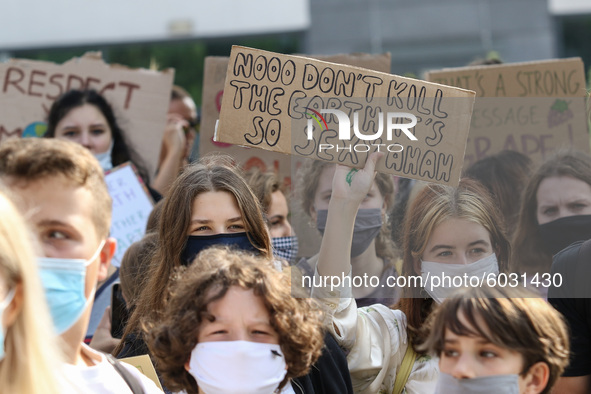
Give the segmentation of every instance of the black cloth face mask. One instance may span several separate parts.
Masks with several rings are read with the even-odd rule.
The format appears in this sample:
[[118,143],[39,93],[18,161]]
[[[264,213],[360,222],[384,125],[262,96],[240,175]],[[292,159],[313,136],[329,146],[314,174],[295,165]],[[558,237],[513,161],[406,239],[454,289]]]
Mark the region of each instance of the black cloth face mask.
[[573,243],[579,241],[585,241],[591,238],[591,215],[578,215],[560,218],[538,226],[544,250],[553,256]]
[[216,245],[227,245],[234,248],[260,255],[260,251],[250,242],[246,232],[240,233],[226,233],[202,236],[188,236],[185,246],[181,255],[181,260],[184,265],[190,265],[197,255],[203,250]]

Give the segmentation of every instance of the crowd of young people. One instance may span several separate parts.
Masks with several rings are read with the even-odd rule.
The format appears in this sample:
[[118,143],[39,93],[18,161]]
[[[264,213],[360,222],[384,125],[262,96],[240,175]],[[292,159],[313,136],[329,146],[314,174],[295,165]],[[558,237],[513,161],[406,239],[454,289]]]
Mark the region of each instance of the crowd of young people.
[[[292,192],[279,182],[276,174],[252,170],[246,173],[229,157],[210,155],[189,164],[187,142],[193,137],[178,134],[189,121],[170,114],[159,170],[150,193],[158,200],[143,240],[129,248],[117,273],[130,316],[121,339],[111,337],[111,311],[101,303],[96,285],[112,274],[108,267],[118,245],[110,236],[111,204],[103,172],[126,161],[133,161],[148,185],[150,178],[119,127],[108,102],[95,91],[68,91],[50,108],[47,138],[13,139],[0,144],[0,313],[0,386],[10,392],[151,393],[162,392],[152,380],[118,358],[149,354],[165,392],[212,393],[550,393],[554,386],[563,392],[582,393],[591,390],[591,371],[583,366],[591,352],[590,309],[584,304],[574,312],[559,288],[550,290],[550,304],[544,298],[550,286],[533,280],[535,275],[564,273],[566,279],[577,282],[569,267],[551,268],[552,257],[574,242],[590,239],[588,221],[591,214],[591,158],[581,152],[559,152],[533,171],[530,160],[507,152],[470,168],[457,187],[426,184],[405,200],[400,228],[390,228],[396,185],[394,177],[374,172],[382,153],[371,154],[362,170],[321,162],[308,162],[301,166]],[[298,240],[290,221],[288,199],[298,203],[322,241],[319,252],[311,257],[298,255]],[[471,281],[434,283],[435,278],[447,275],[451,278],[495,278],[473,287]],[[91,315],[102,317],[95,330],[88,330]],[[362,277],[376,278],[375,282],[354,285]],[[90,346],[84,343],[87,332],[94,336]]]

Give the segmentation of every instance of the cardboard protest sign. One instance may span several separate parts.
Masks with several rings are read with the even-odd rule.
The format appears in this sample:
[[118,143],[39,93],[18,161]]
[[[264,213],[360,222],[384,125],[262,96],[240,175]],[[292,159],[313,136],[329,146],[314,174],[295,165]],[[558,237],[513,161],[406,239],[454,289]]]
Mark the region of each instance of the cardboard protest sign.
[[[218,151],[231,156],[246,169],[257,167],[263,172],[273,170],[278,172],[284,183],[288,185],[291,183],[291,159],[287,155],[271,152],[265,152],[213,141],[215,124],[220,112],[227,70],[229,61],[229,57],[207,57],[205,61],[203,93],[202,98],[202,109],[199,147],[201,156],[209,152]],[[350,65],[387,73],[390,71],[391,61],[390,53],[376,55],[366,54],[345,54],[321,56],[310,56],[313,58],[330,62]]]
[[241,145],[349,165],[362,168],[370,151],[380,150],[386,153],[377,166],[378,171],[434,182],[456,185],[459,181],[475,92],[416,80],[354,67],[325,62],[309,58],[284,55],[242,47],[233,46],[226,78],[216,141]]
[[444,69],[427,73],[426,79],[433,82],[475,90],[478,96],[475,102],[465,160],[467,166],[480,159],[505,149],[518,151],[528,156],[535,161],[543,160],[551,152],[562,147],[570,147],[589,152],[589,141],[584,98],[586,94],[583,63],[579,57],[570,59]]
[[63,64],[19,59],[12,59],[5,63],[0,63],[0,143],[6,139],[18,137],[40,137],[45,131],[45,123],[48,112],[54,100],[62,94],[72,89],[94,89],[105,96],[113,108],[119,125],[124,131],[127,139],[147,165],[149,174],[154,174],[157,164],[174,75],[174,70],[159,72],[142,69],[132,69],[122,66],[106,64],[97,53],[89,53],[80,58],[71,59]]
[[119,361],[124,362],[136,368],[143,374],[155,383],[158,388],[162,389],[159,379],[151,360],[149,355],[145,354],[138,356],[130,357],[119,359]]
[[116,238],[117,242],[117,249],[112,261],[113,266],[119,267],[124,254],[130,245],[143,237],[148,219],[153,207],[153,202],[146,188],[130,163],[126,163],[108,172],[105,176],[105,180],[108,188],[109,193],[113,201],[112,221],[110,232],[110,236]]
[[[292,170],[300,164],[299,157],[294,164],[294,157],[279,153],[247,148],[234,145],[215,142],[213,140],[215,124],[220,112],[229,57],[206,57],[203,83],[202,110],[199,147],[201,156],[209,152],[217,151],[229,155],[239,163],[247,170],[255,166],[263,172],[270,171],[275,171],[288,189],[292,182]],[[391,68],[391,57],[389,53],[381,54],[362,54],[347,54],[320,56],[309,56],[316,59],[359,67],[381,72],[389,73]],[[319,238],[315,231],[306,231],[305,215],[298,214],[294,207],[290,208],[292,212],[290,221],[298,236],[300,241],[299,251],[305,255],[312,255],[319,249]]]

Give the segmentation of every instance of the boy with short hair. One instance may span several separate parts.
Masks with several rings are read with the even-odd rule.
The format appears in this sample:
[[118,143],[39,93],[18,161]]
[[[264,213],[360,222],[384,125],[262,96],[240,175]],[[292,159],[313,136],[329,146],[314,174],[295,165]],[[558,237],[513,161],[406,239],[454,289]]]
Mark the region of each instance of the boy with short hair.
[[30,139],[7,140],[0,147],[0,179],[7,185],[16,204],[27,221],[39,245],[39,251],[43,255],[38,260],[41,278],[56,331],[61,337],[67,363],[66,372],[76,386],[86,393],[134,393],[132,387],[141,387],[145,393],[161,393],[154,383],[140,373],[137,369],[126,364],[111,365],[104,355],[96,352],[82,343],[86,332],[97,283],[105,278],[116,247],[116,240],[108,237],[111,219],[111,201],[100,165],[88,150],[76,143],[55,139]]
[[445,300],[431,316],[427,326],[428,334],[421,347],[439,356],[440,375],[436,392],[449,394],[474,392],[483,393],[550,393],[551,389],[568,363],[569,345],[567,329],[561,315],[543,300],[526,290],[515,288],[474,287],[460,291],[454,296]]

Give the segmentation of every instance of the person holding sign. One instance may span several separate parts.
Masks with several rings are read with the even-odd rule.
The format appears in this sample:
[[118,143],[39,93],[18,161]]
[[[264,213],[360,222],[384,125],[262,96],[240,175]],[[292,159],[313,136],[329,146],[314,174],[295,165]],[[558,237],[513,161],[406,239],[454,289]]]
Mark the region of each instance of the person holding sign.
[[[378,302],[388,306],[396,303],[400,295],[398,289],[386,286],[385,282],[388,277],[396,276],[397,272],[394,265],[397,254],[389,232],[387,215],[391,207],[394,190],[392,176],[387,174],[378,174],[375,179],[369,192],[362,202],[356,218],[350,257],[353,269],[353,275],[372,275],[381,279],[378,285],[355,288],[353,294],[359,306],[367,306]],[[327,162],[308,160],[302,166],[299,171],[297,189],[300,193],[300,199],[304,210],[315,223],[315,227],[323,234],[325,230],[330,199],[333,186],[333,181],[336,165]],[[318,260],[318,255],[308,258],[301,259],[297,266],[305,277],[312,277]],[[355,169],[347,176],[346,183],[355,175]]]
[[591,157],[581,152],[560,152],[542,164],[529,180],[524,192],[518,224],[513,244],[514,248],[513,261],[520,263],[517,268],[526,280],[526,284],[536,286],[542,295],[546,295],[551,282],[550,271],[553,256],[574,242],[591,239]]
[[305,375],[320,356],[323,343],[323,330],[320,310],[317,304],[308,298],[297,298],[292,296],[289,276],[276,270],[271,260],[259,258],[247,253],[220,248],[211,248],[202,252],[190,266],[178,270],[168,292],[171,296],[159,318],[146,323],[148,345],[168,388],[192,394],[231,393],[303,393],[302,387],[293,382],[293,378]]
[[[451,295],[456,288],[450,284],[436,283],[434,277],[496,277],[498,273],[506,270],[509,253],[509,243],[501,229],[498,213],[485,190],[474,181],[464,180],[456,188],[431,184],[425,187],[414,200],[405,223],[403,266],[402,276],[392,284],[404,287],[398,311],[379,304],[359,309],[351,291],[351,261],[350,250],[356,213],[372,187],[375,165],[381,153],[374,153],[369,158],[364,169],[353,173],[349,167],[338,166],[334,174],[325,233],[322,241],[314,283],[322,283],[326,278],[331,286],[314,286],[311,295],[322,300],[328,311],[330,331],[349,354],[348,359],[354,390],[358,392],[375,393],[381,390],[390,393],[424,393],[433,392],[438,373],[437,361],[427,354],[417,352],[415,346],[423,340],[419,332],[435,305]],[[340,284],[335,280],[346,277]]]
[[133,367],[120,364],[115,360],[95,351],[83,343],[89,320],[98,281],[105,279],[116,245],[115,240],[109,237],[112,204],[100,165],[89,151],[77,143],[55,139],[26,138],[6,141],[0,147],[0,177],[9,188],[18,208],[27,220],[40,247],[37,263],[55,331],[60,337],[65,358],[65,373],[79,391],[85,393],[134,393],[138,385],[146,393],[161,393],[154,383]]
[[5,393],[56,394],[64,392],[66,383],[61,370],[57,366],[61,357],[51,330],[47,329],[51,324],[50,316],[45,305],[36,267],[34,263],[33,246],[28,242],[30,234],[16,208],[4,195],[0,194],[0,271],[0,386]]

